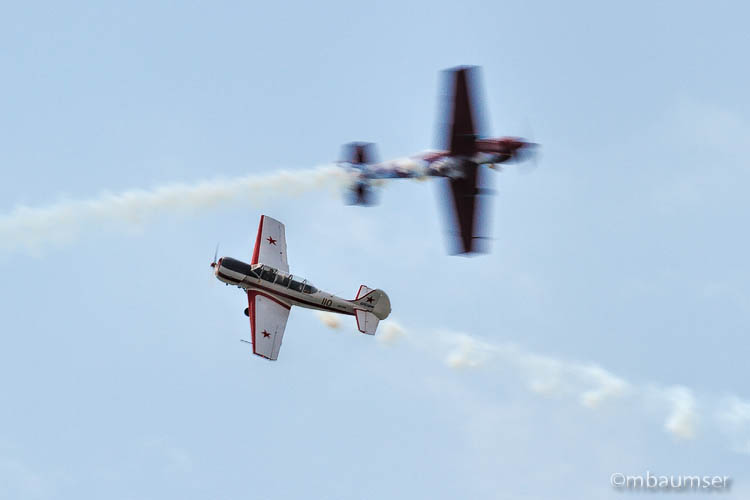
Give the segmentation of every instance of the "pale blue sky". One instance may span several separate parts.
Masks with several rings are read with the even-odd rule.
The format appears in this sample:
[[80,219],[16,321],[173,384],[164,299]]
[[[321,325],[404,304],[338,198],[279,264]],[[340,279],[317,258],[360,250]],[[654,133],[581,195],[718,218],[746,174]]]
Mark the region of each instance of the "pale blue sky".
[[[747,8],[743,3],[637,2],[615,6],[594,2],[385,2],[357,5],[348,2],[251,4],[225,2],[33,3],[6,5],[0,18],[0,215],[20,204],[35,206],[133,188],[317,166],[337,159],[342,142],[375,141],[383,158],[435,147],[440,69],[459,64],[481,64],[490,130],[495,136],[533,134],[543,147],[539,169],[526,176],[509,171],[491,176],[500,195],[493,200],[493,254],[469,259],[446,256],[434,183],[390,184],[377,208],[346,207],[331,193],[274,196],[260,208],[249,200],[192,215],[165,214],[136,229],[113,222],[86,228],[74,242],[45,248],[41,254],[9,253],[0,256],[0,394],[0,497],[31,499],[367,499],[400,498],[600,499],[617,496],[609,485],[610,473],[729,474],[736,482],[727,499],[750,496],[750,455],[735,450],[750,440],[750,426],[726,429],[715,418],[729,396],[750,400],[747,333],[750,316],[748,208],[750,121]],[[250,356],[243,294],[214,280],[208,266],[217,240],[224,254],[249,259],[260,212],[286,222],[291,270],[332,292],[352,297],[361,283],[386,289],[406,336],[392,345],[357,333],[348,317],[339,331],[328,330],[309,310],[293,309],[278,363]],[[580,405],[575,394],[530,392],[525,374],[502,362],[457,371],[446,365],[445,332],[464,332],[495,346],[513,342],[525,351],[572,363],[594,363],[641,389],[646,396],[622,396],[593,409]],[[681,384],[695,394],[697,431],[694,439],[678,439],[662,429],[669,412],[659,390]]]

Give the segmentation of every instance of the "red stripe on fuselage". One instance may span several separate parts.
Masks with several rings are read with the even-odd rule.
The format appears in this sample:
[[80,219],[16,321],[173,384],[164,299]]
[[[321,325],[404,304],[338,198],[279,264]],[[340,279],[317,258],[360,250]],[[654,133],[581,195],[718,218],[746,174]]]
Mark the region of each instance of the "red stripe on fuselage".
[[250,285],[266,292],[269,294],[278,296],[289,299],[290,301],[297,302],[309,305],[316,309],[324,310],[339,313],[339,314],[354,315],[353,311],[352,313],[348,312],[337,309],[332,307],[328,307],[321,304],[306,300],[286,294],[254,284]]
[[[248,293],[254,292],[263,294],[265,296],[277,296],[288,299],[293,302],[297,302],[310,305],[314,308],[338,313],[348,315],[354,315],[354,313],[344,311],[331,307],[324,306],[321,304],[309,301],[267,288],[261,286],[253,283],[254,284],[248,284],[256,290],[248,290]],[[277,298],[276,301],[283,305]]]
[[[276,296],[288,299],[293,302],[297,302],[309,305],[312,308],[348,315],[354,315],[354,313],[340,310],[332,307],[328,307],[321,304],[299,298],[268,288],[259,285],[254,283],[248,283],[243,281],[239,281],[220,272],[217,272],[217,275],[230,281],[237,286],[243,283],[253,288],[251,289],[246,289],[247,293],[259,293],[272,299]],[[275,301],[288,308],[285,304],[277,299]],[[348,301],[347,302],[352,303],[352,301]]]

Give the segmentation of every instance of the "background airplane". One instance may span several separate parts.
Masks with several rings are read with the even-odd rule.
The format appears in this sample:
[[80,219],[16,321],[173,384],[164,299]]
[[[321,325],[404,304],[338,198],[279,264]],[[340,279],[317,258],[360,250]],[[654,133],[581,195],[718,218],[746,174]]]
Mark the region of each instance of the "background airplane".
[[385,292],[361,285],[354,300],[347,300],[326,292],[319,290],[306,280],[289,274],[286,249],[285,228],[282,223],[262,214],[259,225],[251,265],[229,257],[222,257],[217,261],[215,256],[211,265],[217,278],[228,285],[232,284],[246,291],[248,298],[248,306],[244,313],[250,318],[252,353],[271,360],[277,360],[290,309],[293,305],[330,312],[355,316],[358,329],[363,333],[374,335],[380,320],[387,318],[391,311],[390,301]]
[[339,164],[351,170],[354,175],[347,194],[347,201],[351,204],[370,206],[376,202],[374,190],[375,183],[382,179],[440,177],[445,178],[446,192],[445,197],[450,226],[455,228],[452,232],[452,253],[465,254],[486,251],[486,246],[481,243],[488,237],[481,235],[484,205],[482,195],[491,194],[490,190],[484,189],[479,167],[485,165],[496,170],[498,165],[513,160],[520,161],[528,158],[536,148],[536,144],[517,137],[481,138],[475,105],[477,93],[475,89],[479,78],[477,67],[459,67],[445,71],[449,100],[446,108],[448,117],[444,124],[442,150],[428,151],[404,158],[377,164],[374,144],[360,142],[345,144]]

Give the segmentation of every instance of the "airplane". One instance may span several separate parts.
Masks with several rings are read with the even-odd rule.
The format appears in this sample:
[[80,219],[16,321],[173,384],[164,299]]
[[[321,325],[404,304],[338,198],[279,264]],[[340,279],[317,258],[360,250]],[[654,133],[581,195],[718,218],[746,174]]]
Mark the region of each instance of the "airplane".
[[391,311],[390,301],[386,293],[379,289],[371,289],[364,285],[360,286],[354,300],[347,300],[318,289],[306,280],[289,274],[286,249],[285,226],[275,219],[262,214],[250,264],[228,257],[223,257],[217,260],[215,255],[211,266],[217,279],[228,285],[234,285],[246,292],[249,306],[243,312],[250,318],[251,340],[254,354],[270,360],[277,360],[290,310],[294,306],[354,316],[360,332],[371,335],[375,334],[379,321],[387,318]]
[[382,179],[442,177],[449,193],[444,194],[450,215],[449,225],[455,228],[452,253],[459,254],[481,253],[486,251],[486,246],[481,243],[488,238],[480,235],[482,221],[483,203],[481,196],[493,192],[482,187],[480,166],[487,166],[495,170],[502,169],[499,165],[513,160],[520,161],[529,158],[538,145],[518,137],[481,138],[477,129],[477,115],[474,105],[476,97],[477,67],[457,67],[445,71],[450,99],[446,108],[449,114],[444,135],[444,149],[435,151],[428,151],[400,159],[380,163],[376,161],[375,149],[372,143],[356,142],[344,145],[340,165],[353,174],[348,190],[347,203],[366,206],[375,204],[374,188]]

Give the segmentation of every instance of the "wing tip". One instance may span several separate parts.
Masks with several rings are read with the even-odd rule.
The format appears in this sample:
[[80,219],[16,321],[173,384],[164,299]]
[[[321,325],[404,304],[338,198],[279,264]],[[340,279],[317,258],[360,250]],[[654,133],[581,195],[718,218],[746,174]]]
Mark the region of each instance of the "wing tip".
[[278,357],[275,358],[266,356],[266,355],[259,353],[254,350],[253,349],[253,354],[270,361],[277,361],[278,359]]

